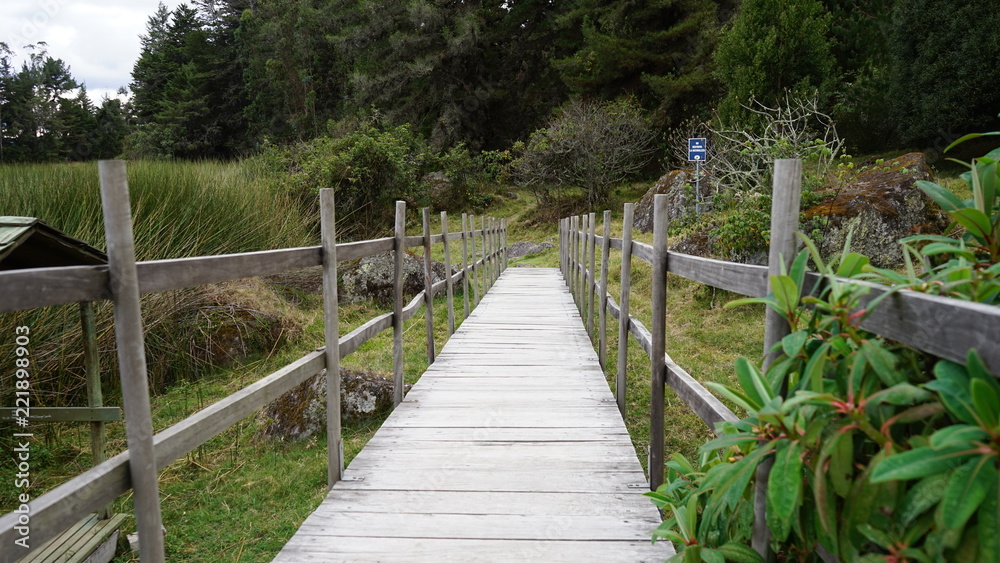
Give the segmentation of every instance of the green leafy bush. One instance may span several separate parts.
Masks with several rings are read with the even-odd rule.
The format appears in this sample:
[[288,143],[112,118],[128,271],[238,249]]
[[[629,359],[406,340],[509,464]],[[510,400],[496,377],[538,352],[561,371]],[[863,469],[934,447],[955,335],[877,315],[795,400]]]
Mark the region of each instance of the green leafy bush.
[[[907,274],[870,268],[867,259],[846,249],[836,264],[825,265],[811,241],[785,274],[770,277],[772,292],[766,298],[741,300],[733,303],[763,302],[786,318],[792,332],[774,347],[777,356],[764,372],[744,357],[736,362],[737,387],[706,384],[748,413],[741,421],[721,424],[719,436],[702,446],[697,464],[676,455],[668,464],[667,482],[651,495],[653,502],[672,513],[654,535],[679,543],[678,560],[745,561],[760,559],[747,548],[753,520],[753,488],[762,462],[773,463],[767,478],[766,511],[773,547],[787,559],[818,560],[821,549],[845,561],[993,561],[1000,552],[1000,384],[971,349],[964,365],[945,360],[938,361],[859,329],[859,323],[878,303],[862,304],[871,287],[837,278],[875,278],[907,288],[995,304],[1000,290],[996,235],[1000,224],[996,187],[999,179],[995,152],[973,162],[966,176],[974,197],[964,202],[940,187],[926,182],[920,186],[966,229],[962,238],[912,237],[903,241],[907,251]],[[824,277],[818,294],[802,297],[808,254]]]
[[636,101],[631,98],[622,98],[614,101],[589,102],[578,99],[568,103],[547,127],[534,131],[526,144],[516,144],[514,148],[517,156],[510,164],[510,176],[518,184],[532,188],[541,205],[550,204],[559,198],[561,189],[570,186],[585,188],[590,204],[605,200],[612,188],[637,174],[653,157],[655,136]]
[[335,190],[339,236],[346,238],[371,238],[384,235],[393,223],[395,200],[426,203],[426,191],[421,178],[435,166],[434,156],[426,141],[407,126],[388,127],[369,120],[359,125],[356,130],[338,138],[321,137],[308,142],[288,147],[268,147],[260,158],[279,174],[275,177],[311,211],[318,204],[317,191],[322,188],[331,188]]

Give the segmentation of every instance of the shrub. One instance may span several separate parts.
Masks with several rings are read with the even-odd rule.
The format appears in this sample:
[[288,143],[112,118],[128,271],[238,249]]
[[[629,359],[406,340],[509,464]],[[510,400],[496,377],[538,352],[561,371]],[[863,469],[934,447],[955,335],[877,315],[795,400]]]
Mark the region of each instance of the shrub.
[[[753,486],[759,465],[773,459],[767,478],[766,515],[774,549],[790,559],[818,561],[817,547],[844,561],[988,561],[1000,554],[1000,385],[973,349],[968,352],[965,365],[929,357],[859,329],[859,322],[877,306],[877,300],[861,306],[869,286],[839,281],[838,277],[879,279],[901,289],[925,291],[983,303],[997,303],[1000,292],[1000,223],[997,160],[1000,150],[972,162],[965,176],[974,197],[966,202],[930,182],[919,185],[966,229],[961,238],[921,236],[905,239],[907,273],[869,268],[867,259],[846,249],[836,265],[825,265],[810,239],[785,275],[771,276],[772,293],[765,298],[741,300],[728,305],[761,301],[786,319],[791,331],[773,349],[777,356],[765,371],[743,357],[736,362],[737,388],[706,384],[748,412],[740,422],[720,424],[720,436],[702,446],[698,464],[676,455],[668,464],[668,481],[649,496],[672,514],[654,534],[677,542],[684,560],[760,560],[747,546],[753,517]],[[798,298],[805,286],[806,255],[810,255],[825,279],[817,295]]]
[[511,164],[511,177],[518,184],[531,187],[541,204],[546,205],[559,198],[559,190],[568,186],[583,187],[586,191],[589,203],[594,204],[606,199],[612,187],[636,175],[652,159],[655,137],[635,99],[624,98],[608,102],[590,102],[578,99],[569,102],[547,126],[532,133],[527,143],[515,145],[518,156]]

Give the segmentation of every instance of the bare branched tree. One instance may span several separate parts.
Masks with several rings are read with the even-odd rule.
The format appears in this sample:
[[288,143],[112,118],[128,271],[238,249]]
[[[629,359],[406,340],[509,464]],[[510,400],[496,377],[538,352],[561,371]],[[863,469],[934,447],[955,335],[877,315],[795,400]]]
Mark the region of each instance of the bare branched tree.
[[511,175],[515,182],[533,189],[540,202],[545,203],[552,201],[563,187],[576,186],[584,188],[591,204],[604,200],[612,188],[638,173],[651,160],[654,150],[655,134],[648,125],[637,103],[629,99],[599,103],[580,100],[571,101],[545,128],[534,132],[511,167]]

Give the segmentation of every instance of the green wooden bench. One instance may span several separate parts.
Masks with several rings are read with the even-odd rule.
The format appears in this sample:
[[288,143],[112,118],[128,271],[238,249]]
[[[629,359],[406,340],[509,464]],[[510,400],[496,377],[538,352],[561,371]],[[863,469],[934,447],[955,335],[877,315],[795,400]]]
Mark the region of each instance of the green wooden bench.
[[111,518],[100,520],[96,514],[91,514],[52,540],[20,559],[18,563],[108,563],[114,557],[121,527],[126,519],[125,514],[115,514]]

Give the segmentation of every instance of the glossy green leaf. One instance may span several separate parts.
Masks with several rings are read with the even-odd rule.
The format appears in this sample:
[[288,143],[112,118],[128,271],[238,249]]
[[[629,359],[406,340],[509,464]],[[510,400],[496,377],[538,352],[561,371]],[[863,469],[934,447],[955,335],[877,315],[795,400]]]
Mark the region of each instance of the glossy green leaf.
[[788,356],[797,356],[801,351],[809,335],[808,331],[804,330],[800,330],[784,336],[781,341],[783,351]]
[[929,400],[935,396],[930,392],[909,383],[904,382],[892,386],[877,392],[868,397],[867,402],[868,405],[887,404],[897,405],[901,406],[906,405],[911,405]]
[[723,397],[731,401],[744,410],[752,414],[757,412],[762,405],[758,404],[754,401],[742,393],[731,389],[726,386],[713,382],[705,382],[705,386],[714,391]]
[[786,275],[772,276],[769,277],[772,290],[777,306],[777,310],[786,318],[795,312],[799,304],[800,293],[798,288],[792,278]]
[[926,256],[933,256],[943,254],[951,254],[962,257],[973,262],[977,260],[975,253],[962,246],[949,243],[932,243],[927,245],[922,249],[922,253]]
[[950,413],[962,421],[968,424],[977,424],[978,422],[973,412],[972,400],[968,388],[968,383],[963,387],[958,381],[954,380],[940,379],[926,383],[924,387],[938,392],[942,402]]
[[711,440],[700,447],[698,451],[702,453],[708,452],[719,449],[725,449],[734,446],[739,446],[758,441],[758,437],[751,435],[743,435],[737,434],[735,435],[723,435]]
[[866,522],[865,524],[858,526],[858,529],[867,539],[885,549],[893,547],[895,542],[890,536],[883,531],[875,528]]
[[999,480],[993,482],[977,514],[979,536],[980,540],[980,553],[983,561],[989,561],[991,557],[995,558],[996,554],[1000,553],[1000,484]]
[[968,448],[972,448],[974,442],[988,440],[988,433],[976,424],[956,424],[939,429],[932,434],[929,439],[929,444],[931,447],[938,448],[955,445],[960,445]]
[[706,547],[702,547],[700,555],[702,560],[706,563],[725,563],[725,558],[723,554],[715,549]]
[[772,391],[757,366],[744,357],[739,357],[735,362],[735,369],[738,380],[745,394],[754,402],[761,406],[773,397]]
[[754,550],[748,546],[742,543],[733,542],[729,542],[716,548],[725,558],[725,560],[734,563],[762,563],[763,561],[759,554]]
[[836,276],[851,278],[863,272],[865,267],[870,263],[869,258],[856,252],[851,252],[843,256],[836,272]]
[[953,472],[941,502],[942,519],[946,527],[953,530],[961,530],[972,515],[984,500],[991,486],[997,479],[996,463],[992,456],[980,455],[966,463]]
[[924,478],[911,487],[907,492],[897,511],[897,517],[902,526],[907,527],[923,513],[939,502],[944,495],[945,488],[950,480],[950,473],[938,473]]
[[1000,397],[990,385],[981,379],[977,378],[970,381],[970,389],[975,413],[987,427],[994,429],[1000,428]]
[[805,290],[805,276],[808,269],[808,262],[809,254],[807,249],[802,249],[796,256],[792,263],[791,267],[789,268],[788,275],[801,292]]
[[905,382],[906,376],[896,369],[896,356],[884,348],[876,345],[869,340],[862,344],[861,350],[868,362],[875,371],[879,378],[888,386],[893,386]]
[[942,209],[948,212],[955,211],[966,207],[964,203],[950,191],[934,183],[926,181],[917,181],[915,185],[920,189],[939,205]]
[[992,230],[992,225],[989,217],[977,209],[971,208],[966,208],[952,212],[951,215],[957,222],[967,229],[968,232],[982,241],[988,238]]
[[828,474],[835,493],[842,497],[846,497],[851,489],[854,466],[854,457],[853,444],[854,430],[839,433],[832,441],[833,451],[830,461]]
[[873,483],[879,483],[891,480],[906,480],[919,478],[949,470],[969,459],[974,453],[965,445],[953,445],[941,448],[921,447],[895,455],[888,456],[875,467],[870,478]]
[[831,347],[830,343],[826,341],[819,349],[812,353],[811,357],[804,371],[803,377],[808,383],[808,389],[814,392],[819,393],[823,392],[822,378],[828,360],[827,356]]
[[804,478],[802,467],[803,450],[799,441],[787,442],[775,450],[775,460],[770,472],[766,494],[767,506],[766,514],[768,526],[772,531],[777,541],[785,541],[792,527],[792,519],[801,504],[802,485]]

